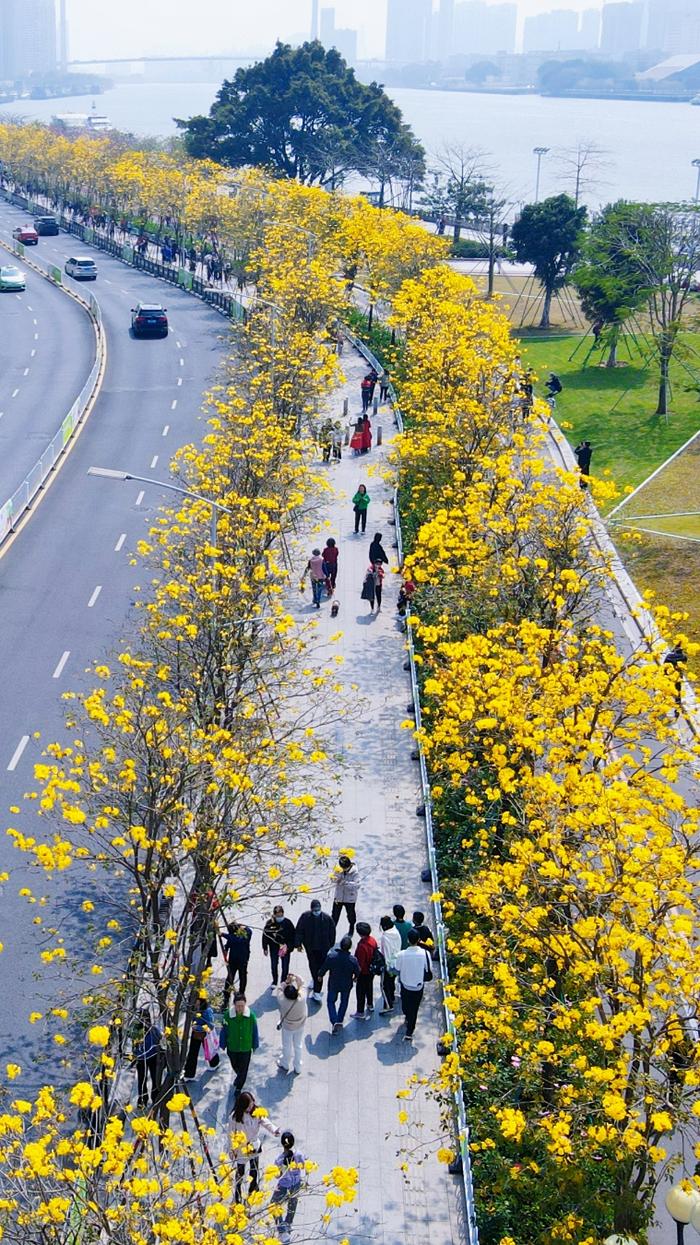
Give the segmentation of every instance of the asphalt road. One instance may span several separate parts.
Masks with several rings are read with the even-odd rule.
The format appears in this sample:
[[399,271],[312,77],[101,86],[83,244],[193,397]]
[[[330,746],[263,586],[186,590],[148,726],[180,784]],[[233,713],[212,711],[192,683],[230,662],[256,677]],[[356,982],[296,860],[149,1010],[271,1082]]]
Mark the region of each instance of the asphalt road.
[[[23,796],[34,789],[33,768],[47,742],[64,737],[62,692],[84,686],[85,669],[92,660],[106,658],[127,630],[135,583],[144,582],[145,571],[128,563],[164,495],[154,488],[86,477],[90,464],[128,469],[138,474],[167,478],[169,461],[179,445],[201,438],[203,427],[202,396],[216,376],[227,328],[225,320],[205,303],[97,252],[98,281],[90,286],[100,301],[108,346],[108,362],[104,385],[91,416],[61,469],[25,527],[0,554],[0,668],[4,682],[0,702],[0,809],[7,825],[45,837],[48,823],[37,823]],[[56,967],[44,969],[38,957],[44,926],[60,927],[68,945],[85,928],[88,920],[80,911],[84,879],[70,870],[59,885],[28,869],[0,826],[0,872],[13,867],[13,878],[2,886],[0,922],[0,1063],[12,1058],[28,1065],[41,1051],[52,1064],[59,1053],[41,1022],[30,1029],[25,1017],[55,1002]],[[130,309],[138,299],[163,302],[168,308],[172,330],[166,340],[136,340],[129,335]],[[75,250],[71,237],[62,234],[39,242],[39,255],[58,263]],[[54,321],[73,321],[73,303],[50,288]],[[0,212],[0,234],[5,237],[22,214],[4,206]],[[36,902],[16,894],[22,884],[32,888]],[[31,1074],[40,1079],[48,1074],[39,1066]],[[38,897],[50,896],[47,906],[39,907]],[[86,985],[72,982],[80,996]],[[21,805],[22,814],[7,812]]]
[[[27,475],[52,439],[87,379],[95,358],[95,334],[89,318],[80,306],[42,277],[0,248],[0,265],[15,264],[27,274],[26,292],[0,292],[0,504],[6,501]],[[0,237],[7,238],[12,229],[7,205],[0,205]],[[39,249],[29,248],[29,259]]]

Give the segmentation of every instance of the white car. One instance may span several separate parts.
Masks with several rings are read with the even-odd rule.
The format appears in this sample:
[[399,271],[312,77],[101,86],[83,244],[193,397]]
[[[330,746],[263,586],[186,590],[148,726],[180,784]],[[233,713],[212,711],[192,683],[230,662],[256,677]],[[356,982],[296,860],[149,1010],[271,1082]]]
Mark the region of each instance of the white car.
[[21,291],[25,290],[25,274],[15,266],[10,265],[0,267],[0,291]]
[[65,265],[65,272],[75,279],[82,280],[97,280],[97,268],[95,263],[90,257],[80,256],[67,258]]

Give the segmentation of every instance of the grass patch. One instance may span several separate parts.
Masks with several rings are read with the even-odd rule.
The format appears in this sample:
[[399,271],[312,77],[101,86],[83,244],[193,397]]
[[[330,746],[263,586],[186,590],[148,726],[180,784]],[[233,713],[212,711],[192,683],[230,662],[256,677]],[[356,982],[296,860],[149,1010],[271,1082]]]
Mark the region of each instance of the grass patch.
[[[557,400],[556,420],[571,426],[564,430],[573,446],[583,437],[594,445],[593,474],[609,473],[621,489],[639,484],[700,428],[700,395],[691,386],[700,383],[700,333],[686,332],[683,336],[686,358],[672,365],[672,411],[667,420],[654,414],[658,395],[657,367],[654,358],[645,362],[638,351],[646,349],[643,340],[631,339],[629,355],[626,346],[620,349],[621,366],[611,370],[600,366],[601,353],[595,352],[583,367],[591,337],[583,343],[575,357],[570,358],[583,339],[575,336],[545,340],[522,339],[522,357],[544,381],[551,370],[558,374],[564,387]],[[689,509],[693,507],[670,504],[657,509]],[[538,384],[536,392],[543,394],[543,384]],[[643,513],[650,513],[658,507],[648,507]]]

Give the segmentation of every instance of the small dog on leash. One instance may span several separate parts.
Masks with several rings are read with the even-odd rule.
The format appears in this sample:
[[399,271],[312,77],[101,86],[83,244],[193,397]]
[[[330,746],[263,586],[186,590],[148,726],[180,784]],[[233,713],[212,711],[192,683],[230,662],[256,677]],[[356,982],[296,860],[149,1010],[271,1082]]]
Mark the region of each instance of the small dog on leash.
[[334,600],[331,607],[331,618],[336,618],[339,612],[340,604],[338,600]]

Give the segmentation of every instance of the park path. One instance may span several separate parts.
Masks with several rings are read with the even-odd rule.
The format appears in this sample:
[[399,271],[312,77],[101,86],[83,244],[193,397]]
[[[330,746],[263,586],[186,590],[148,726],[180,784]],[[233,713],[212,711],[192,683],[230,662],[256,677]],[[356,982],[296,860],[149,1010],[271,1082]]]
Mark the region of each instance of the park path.
[[[404,1043],[401,1013],[381,1018],[377,1002],[370,1022],[353,1020],[354,994],[342,1034],[331,1036],[326,1005],[310,1004],[303,1069],[299,1077],[278,1071],[277,1007],[271,990],[268,962],[261,953],[261,928],[271,909],[244,913],[254,932],[247,995],[260,1023],[261,1047],[253,1058],[247,1085],[280,1128],[291,1128],[302,1151],[325,1172],[337,1164],[359,1169],[357,1202],[334,1215],[327,1239],[349,1239],[352,1245],[404,1245],[407,1241],[449,1245],[466,1240],[461,1182],[433,1157],[441,1132],[438,1106],[421,1092],[416,1104],[396,1099],[410,1076],[429,1077],[437,1065],[436,1041],[443,1031],[440,984],[427,985],[413,1044]],[[333,534],[339,544],[338,619],[331,620],[328,603],[313,611],[309,590],[293,602],[298,619],[318,618],[319,661],[326,661],[328,638],[342,628],[342,639],[331,647],[345,658],[341,676],[347,688],[353,685],[359,712],[342,717],[332,726],[328,747],[343,760],[337,773],[337,796],[329,812],[328,840],[334,862],[341,847],[354,847],[362,882],[357,908],[358,920],[367,920],[378,937],[379,918],[397,902],[424,910],[432,926],[431,906],[420,873],[427,863],[424,822],[417,815],[419,780],[411,732],[401,728],[411,697],[403,633],[399,629],[395,608],[400,579],[389,570],[385,579],[383,611],[374,616],[360,596],[371,537],[380,531],[392,566],[396,566],[391,488],[377,469],[386,461],[386,446],[358,459],[344,448],[342,463],[324,466],[333,492],[323,504],[316,529],[294,551],[301,572],[311,549]],[[195,1106],[206,1122],[216,1126],[218,1147],[225,1142],[227,1117],[233,1105],[229,1062],[224,1059],[214,1073],[201,1061],[198,1081],[189,1086]],[[328,413],[340,418],[345,397],[349,398],[349,425],[358,414],[360,381],[368,366],[348,345],[342,363],[348,380],[334,392],[327,405]],[[354,536],[351,498],[361,481],[366,481],[371,498],[366,536]],[[294,1235],[308,1240],[303,1226],[317,1222],[319,1204],[301,1202]],[[394,434],[392,412],[383,406],[372,427],[382,426],[385,441]],[[306,957],[301,952],[292,957],[292,970],[308,981]],[[309,904],[305,897],[285,910],[294,920]],[[266,1144],[264,1160],[273,1161],[279,1148],[274,1139]],[[420,1163],[421,1140],[432,1156]],[[408,1110],[408,1124],[399,1124],[399,1109]],[[399,1167],[405,1156],[410,1169],[406,1178]],[[215,974],[222,975],[221,958],[214,961]],[[347,930],[344,915],[339,925],[339,936]],[[330,911],[330,886],[323,907]],[[311,876],[317,889],[318,871]]]

